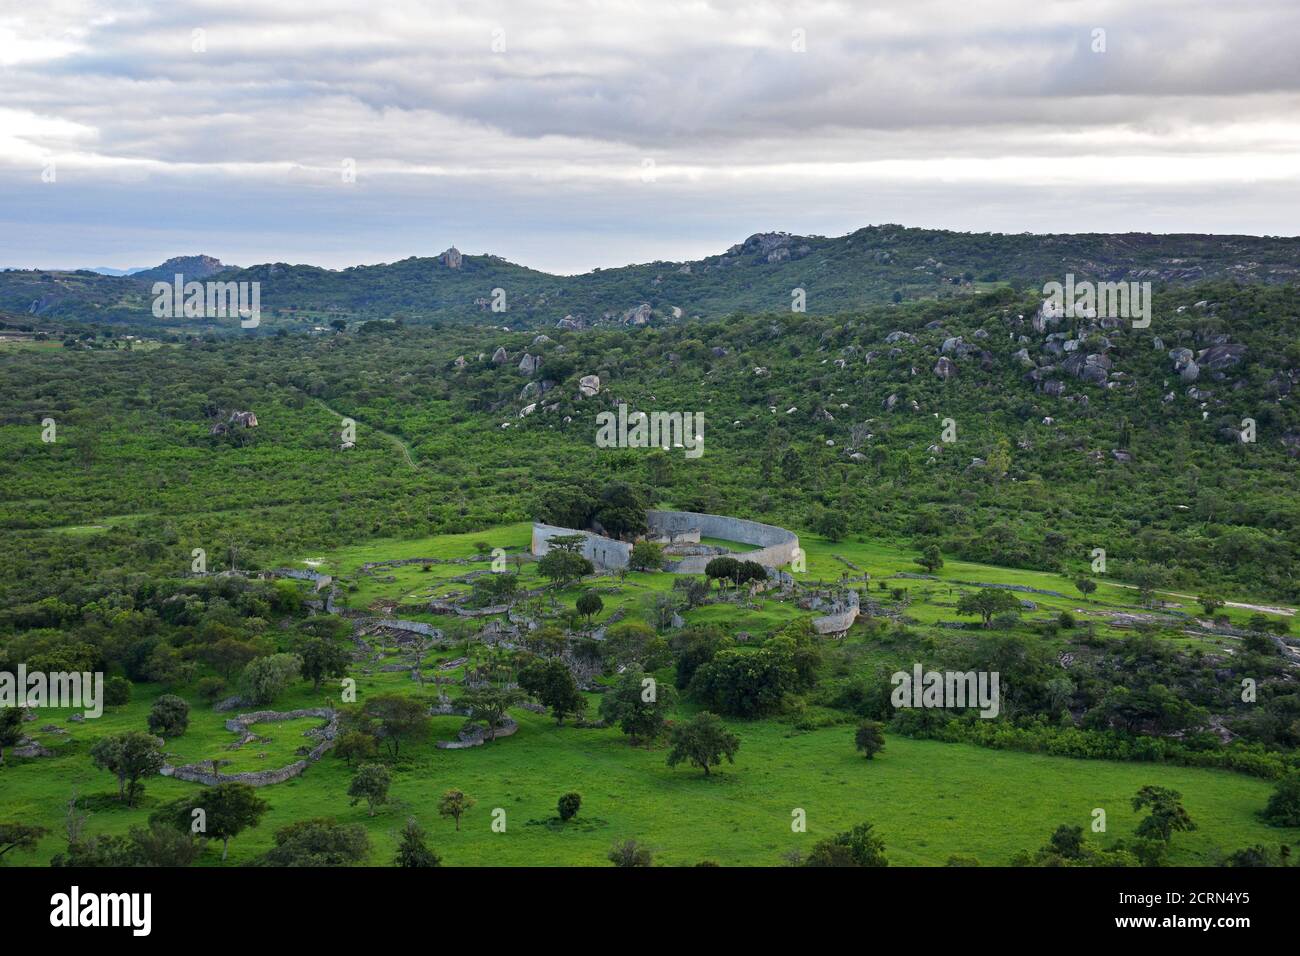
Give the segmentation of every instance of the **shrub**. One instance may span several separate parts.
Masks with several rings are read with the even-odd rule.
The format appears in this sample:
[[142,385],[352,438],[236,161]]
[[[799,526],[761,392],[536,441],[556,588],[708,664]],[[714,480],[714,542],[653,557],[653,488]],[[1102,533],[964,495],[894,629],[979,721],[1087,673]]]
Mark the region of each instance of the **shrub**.
[[557,809],[560,820],[567,821],[575,816],[579,811],[581,804],[581,795],[576,792],[569,792],[560,797],[557,804]]

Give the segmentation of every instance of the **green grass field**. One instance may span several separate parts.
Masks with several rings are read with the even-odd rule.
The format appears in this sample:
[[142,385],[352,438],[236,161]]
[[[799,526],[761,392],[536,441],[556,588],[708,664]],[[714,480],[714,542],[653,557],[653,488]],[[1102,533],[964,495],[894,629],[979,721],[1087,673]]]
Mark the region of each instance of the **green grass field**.
[[[617,731],[558,727],[548,718],[517,710],[518,734],[468,751],[438,751],[431,740],[454,735],[459,718],[437,718],[430,741],[402,749],[389,804],[372,819],[345,795],[351,772],[344,761],[329,754],[298,779],[259,791],[273,806],[261,825],[232,842],[229,864],[246,862],[269,847],[274,829],[298,819],[325,815],[365,825],[373,840],[372,865],[390,862],[396,829],[412,814],[430,830],[430,842],[450,865],[603,865],[611,843],[631,836],[654,847],[659,864],[686,866],[707,858],[725,865],[778,865],[784,853],[867,819],[877,825],[894,865],[939,865],[953,854],[974,855],[985,865],[1006,864],[1018,850],[1038,847],[1060,822],[1089,826],[1095,807],[1107,812],[1108,831],[1092,838],[1103,845],[1131,835],[1138,818],[1127,803],[1139,787],[1155,782],[1178,789],[1199,830],[1175,837],[1171,864],[1213,864],[1218,854],[1256,843],[1276,844],[1285,834],[1255,819],[1270,790],[1269,782],[1221,771],[1048,757],[889,736],[887,750],[870,762],[853,751],[851,726],[797,733],[778,721],[731,722],[743,742],[735,763],[706,779],[699,771],[665,766],[665,750],[632,748]],[[96,721],[73,726],[71,737],[53,758],[11,762],[0,774],[9,814],[52,830],[34,854],[16,857],[17,863],[42,863],[61,850],[65,805],[75,786],[91,806],[90,832],[119,832],[146,821],[151,808],[200,786],[160,777],[149,781],[141,807],[131,810],[116,804],[114,779],[90,767],[85,753],[94,737],[143,725],[147,704],[143,698]],[[187,758],[231,756],[222,748],[235,738],[222,727],[223,717],[195,703],[190,730],[168,749]],[[437,797],[454,786],[478,800],[458,831],[435,813]],[[554,822],[556,798],[570,789],[583,793],[583,810],[568,826]],[[296,722],[255,727],[274,736],[286,763],[300,738]],[[387,675],[360,680],[362,695],[399,684]],[[793,810],[807,811],[807,833],[791,832]],[[492,811],[505,809],[506,833],[491,831]],[[313,704],[309,691],[278,702],[283,707]],[[210,846],[202,862],[217,865],[220,850]],[[261,769],[278,763],[246,760]]]
[[[1132,835],[1137,819],[1128,802],[1141,786],[1156,783],[1179,790],[1198,830],[1175,836],[1170,864],[1214,864],[1222,854],[1256,843],[1275,845],[1290,836],[1256,819],[1273,785],[1243,774],[1151,764],[1075,760],[890,736],[884,754],[868,762],[854,751],[852,723],[800,732],[788,720],[731,721],[743,742],[736,762],[707,779],[699,771],[665,766],[665,749],[632,749],[617,730],[557,727],[551,719],[516,708],[517,735],[461,752],[436,749],[434,739],[454,737],[461,718],[435,718],[429,740],[404,747],[396,763],[390,803],[373,818],[346,796],[351,769],[331,753],[302,777],[260,790],[273,807],[260,826],[232,842],[229,865],[247,862],[269,847],[274,830],[295,820],[324,815],[366,826],[372,838],[371,864],[390,863],[397,829],[412,814],[429,830],[430,843],[450,865],[602,865],[613,842],[632,837],[652,847],[660,865],[689,865],[708,858],[724,865],[779,865],[784,854],[865,820],[877,825],[894,865],[942,865],[953,854],[977,857],[984,865],[1006,865],[1017,851],[1038,848],[1059,823],[1090,826],[1095,808],[1106,810],[1108,830],[1090,838],[1104,845]],[[163,688],[137,684],[132,703],[80,724],[66,723],[64,711],[46,711],[25,729],[56,753],[52,758],[8,759],[0,775],[6,814],[50,829],[34,854],[13,854],[16,864],[44,863],[64,848],[64,815],[74,787],[92,812],[89,832],[119,832],[146,821],[151,809],[200,786],[160,777],[149,780],[141,807],[129,810],[115,802],[115,780],[92,767],[86,753],[97,736],[143,728],[150,703]],[[319,568],[344,582],[346,603],[357,609],[379,602],[417,601],[488,561],[356,572],[366,562],[409,557],[474,558],[479,541],[518,554],[527,550],[530,527],[515,523],[483,532],[403,541],[377,541],[316,555],[285,555],[283,565]],[[1039,605],[1029,618],[1069,610],[1086,615],[1133,601],[1134,593],[1107,583],[1087,602],[1061,576],[953,562],[933,581],[894,579],[888,585],[910,589],[910,615],[923,622],[954,619],[955,581],[1017,583],[1061,592],[1065,598],[1025,594]],[[279,767],[294,760],[314,719],[259,725],[253,731],[273,739],[227,750],[236,738],[222,726],[226,718],[193,696],[189,731],[167,745],[174,763],[227,758],[229,772]],[[830,542],[808,537],[808,578],[834,582],[850,570],[837,555],[879,579],[901,571],[917,573],[912,554],[884,543]],[[602,619],[620,606],[635,614],[672,585],[673,575],[635,574],[589,580],[606,598]],[[690,621],[726,621],[738,628],[766,630],[808,613],[760,595],[757,610],[711,604],[689,613]],[[431,694],[404,675],[354,670],[360,697],[385,691]],[[436,815],[437,798],[455,786],[478,801],[458,831]],[[279,710],[321,705],[335,692],[301,683],[274,703]],[[555,819],[555,800],[569,789],[583,793],[582,811],[564,826]],[[846,650],[869,658],[875,650],[863,636],[849,637]],[[792,812],[806,811],[807,832],[791,832]],[[531,563],[523,564],[524,587],[541,584]],[[492,831],[495,809],[505,810],[506,832]],[[220,847],[209,847],[202,862],[217,865]],[[48,723],[68,729],[66,737],[40,731]],[[580,589],[569,588],[561,599],[571,605]],[[454,651],[433,653],[432,661],[457,656]]]

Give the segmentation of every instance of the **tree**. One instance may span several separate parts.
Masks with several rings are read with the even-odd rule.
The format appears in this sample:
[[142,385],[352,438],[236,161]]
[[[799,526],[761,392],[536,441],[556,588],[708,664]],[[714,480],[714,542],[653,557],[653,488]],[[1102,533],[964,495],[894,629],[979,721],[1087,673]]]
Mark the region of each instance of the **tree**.
[[538,573],[562,588],[574,581],[594,572],[594,566],[591,561],[580,554],[557,548],[552,548],[537,563]]
[[359,763],[374,757],[377,751],[377,741],[373,735],[359,731],[350,731],[340,737],[334,749],[335,755],[341,757],[350,765],[355,761]]
[[634,570],[643,571],[652,571],[659,570],[663,567],[665,559],[662,545],[656,542],[645,540],[634,543],[629,559],[629,564]]
[[585,714],[586,702],[568,666],[559,658],[537,659],[519,673],[519,686],[534,696],[545,706],[549,707],[558,724],[562,725],[566,716]]
[[487,687],[464,692],[458,702],[469,710],[469,720],[483,723],[486,727],[488,741],[495,741],[496,731],[506,716],[509,708],[517,703],[522,695],[517,691]]
[[619,623],[608,628],[604,645],[604,657],[613,664],[635,664],[644,665],[660,654],[666,652],[666,645],[653,628],[639,621],[628,621]]
[[269,803],[259,797],[256,788],[244,783],[226,782],[173,802],[165,806],[150,817],[150,822],[162,822],[186,833],[193,833],[196,820],[202,822],[201,834],[222,841],[222,861],[227,858],[229,841],[245,830],[257,827],[262,817],[270,808]]
[[587,618],[589,623],[594,616],[600,613],[604,606],[601,597],[595,592],[588,590],[579,595],[576,602],[576,609],[578,613]]
[[1086,599],[1097,590],[1097,583],[1086,577],[1081,577],[1076,580],[1075,585],[1080,594]]
[[1049,838],[1047,849],[1051,852],[1064,859],[1078,859],[1083,855],[1084,847],[1083,831],[1082,826],[1061,824]]
[[154,822],[147,828],[136,826],[130,828],[129,837],[138,854],[140,865],[159,867],[185,867],[197,860],[204,850],[205,841],[193,839],[191,835],[180,831],[161,822]]
[[438,803],[438,811],[441,817],[454,819],[457,831],[460,831],[460,822],[462,815],[476,804],[476,800],[457,789],[452,789],[445,792]]
[[132,683],[124,677],[116,675],[107,680],[105,687],[105,704],[109,706],[121,706],[130,702],[132,690]]
[[1141,838],[1160,840],[1167,844],[1175,831],[1189,831],[1198,829],[1181,803],[1181,793],[1165,787],[1149,785],[1140,789],[1131,802],[1135,812],[1145,807],[1150,808],[1150,814],[1141,821],[1134,832]]
[[668,766],[673,767],[684,761],[703,770],[706,777],[710,775],[710,766],[720,765],[724,756],[731,764],[740,746],[739,738],[727,730],[718,716],[707,711],[702,711],[688,722],[673,727],[670,734],[671,750],[667,759]]
[[250,703],[256,705],[269,704],[295,680],[300,676],[303,661],[298,655],[289,653],[278,653],[272,655],[256,658],[248,663],[241,677],[241,688]]
[[355,805],[363,799],[368,803],[369,816],[375,816],[376,807],[387,802],[389,788],[391,784],[391,773],[385,765],[374,763],[362,764],[357,770],[349,786],[348,795],[353,798],[350,805]]
[[1213,616],[1217,610],[1225,606],[1226,602],[1223,598],[1213,595],[1202,595],[1197,600],[1207,616]]
[[706,705],[729,715],[750,718],[776,712],[784,703],[788,695],[796,692],[800,685],[800,673],[795,661],[795,649],[788,640],[783,642],[771,641],[769,645],[753,651],[733,649],[720,650],[712,659],[698,667],[690,685],[690,692]]
[[156,699],[146,719],[151,732],[164,738],[182,736],[188,726],[189,705],[183,698],[170,694],[164,694]]
[[594,517],[609,535],[622,539],[647,532],[647,501],[642,493],[626,483],[617,482],[607,486],[602,493]]
[[341,825],[331,818],[314,818],[293,823],[276,831],[274,838],[275,846],[258,860],[259,865],[278,867],[312,867],[343,866],[363,861],[369,853],[369,838],[361,825]]
[[617,867],[651,867],[653,863],[653,856],[650,850],[633,839],[628,839],[615,844],[607,855],[607,859]]
[[1160,583],[1160,576],[1153,568],[1144,566],[1137,569],[1133,576],[1133,581],[1139,591],[1141,602],[1147,606],[1152,606],[1155,601],[1155,592]]
[[1292,772],[1278,782],[1263,812],[1263,819],[1273,826],[1300,827],[1300,772]]
[[738,586],[751,581],[768,581],[768,572],[766,567],[753,560],[745,560],[738,563],[735,579]]
[[344,646],[337,641],[326,637],[315,637],[304,643],[300,649],[302,676],[312,681],[314,690],[318,690],[326,678],[340,678],[346,675],[349,661],[349,656]]
[[559,818],[563,821],[567,821],[574,817],[579,811],[581,804],[581,795],[576,792],[569,792],[562,795],[557,802],[557,810]]
[[232,637],[226,637],[202,648],[199,652],[199,658],[217,671],[228,682],[234,674],[246,666],[260,654],[257,644]]
[[609,724],[617,724],[622,732],[628,736],[633,747],[644,741],[648,746],[661,735],[666,721],[666,713],[671,707],[676,695],[672,687],[660,686],[657,682],[647,683],[647,675],[639,669],[630,669],[619,676],[616,682],[600,699],[599,712],[602,720]]
[[112,773],[117,777],[119,785],[119,800],[124,800],[134,808],[137,797],[143,791],[142,778],[158,773],[165,762],[162,751],[164,740],[139,731],[133,731],[102,738],[91,747],[90,754],[94,766]]
[[25,736],[22,729],[23,719],[26,709],[21,707],[5,707],[0,709],[0,766],[3,766],[5,749],[16,746]]
[[721,587],[721,580],[734,580],[739,569],[739,563],[734,557],[721,556],[712,559],[706,564],[705,573],[710,580],[718,580]]
[[888,866],[883,840],[874,831],[871,823],[861,823],[849,831],[818,842],[810,852],[805,867],[881,867]]
[[932,544],[925,547],[920,556],[916,559],[916,563],[927,571],[932,574],[944,566],[944,562],[939,547],[936,545]]
[[866,759],[870,760],[885,747],[885,740],[883,734],[883,726],[879,721],[866,720],[859,724],[855,734],[855,741],[857,749],[863,752]]
[[35,849],[40,838],[46,835],[48,831],[43,827],[28,825],[16,822],[0,822],[0,863],[7,852],[17,849],[27,852]]
[[436,852],[428,848],[424,839],[426,833],[414,817],[408,817],[402,832],[394,862],[394,866],[409,868],[425,868],[441,866],[441,859]]
[[378,735],[383,741],[390,755],[395,758],[399,755],[401,741],[421,739],[428,732],[429,718],[426,704],[412,696],[397,694],[383,694],[368,698],[363,708],[363,715],[378,722]]
[[959,600],[956,611],[962,615],[978,615],[982,617],[984,627],[989,628],[994,615],[1019,609],[1019,602],[1011,592],[1003,589],[983,588],[976,592],[965,592]]

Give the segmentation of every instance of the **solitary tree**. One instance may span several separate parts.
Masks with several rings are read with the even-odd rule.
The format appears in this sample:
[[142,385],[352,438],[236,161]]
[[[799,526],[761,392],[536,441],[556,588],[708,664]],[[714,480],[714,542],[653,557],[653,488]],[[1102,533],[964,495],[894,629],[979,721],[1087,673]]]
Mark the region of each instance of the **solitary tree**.
[[566,716],[583,714],[586,710],[586,700],[579,689],[570,669],[561,658],[537,659],[519,673],[519,683],[522,688],[534,696],[544,705],[550,708],[558,724],[562,724]]
[[617,724],[622,732],[628,736],[632,746],[644,742],[648,745],[661,735],[666,721],[665,714],[676,696],[673,687],[660,684],[636,668],[624,672],[607,692],[601,696],[599,708],[600,717],[608,724]]
[[978,591],[964,593],[957,604],[957,612],[962,615],[978,615],[982,617],[984,627],[990,627],[992,619],[996,614],[1019,609],[1019,602],[1010,592],[1003,589],[983,588]]
[[1086,600],[1091,594],[1097,590],[1097,583],[1086,577],[1081,577],[1074,583],[1077,589]]
[[1139,823],[1135,832],[1137,836],[1150,839],[1158,839],[1168,844],[1174,831],[1190,831],[1198,828],[1182,805],[1180,792],[1160,786],[1149,785],[1140,789],[1131,802],[1135,812],[1145,807],[1150,808],[1150,814]]
[[348,789],[348,795],[352,797],[351,805],[355,805],[363,799],[368,803],[369,816],[374,817],[377,807],[387,802],[389,789],[391,782],[391,773],[385,765],[374,763],[361,765],[357,770]]
[[702,769],[707,777],[710,773],[710,766],[720,765],[724,756],[731,764],[740,745],[739,738],[727,730],[718,716],[707,711],[702,711],[689,721],[674,727],[670,735],[671,750],[667,759],[668,766],[673,767],[684,761]]
[[916,559],[916,563],[932,574],[944,566],[944,562],[939,547],[936,545],[932,544],[925,547],[920,556]]
[[476,801],[458,789],[452,789],[445,792],[438,804],[438,811],[441,816],[454,819],[458,832],[460,829],[460,820],[463,814],[475,805]]
[[125,800],[129,806],[135,806],[136,799],[143,790],[142,778],[159,773],[164,763],[161,739],[139,731],[133,731],[102,738],[93,745],[89,753],[95,766],[113,773],[119,781],[119,800]]
[[866,759],[870,760],[885,747],[885,740],[883,734],[883,725],[879,722],[871,720],[866,720],[859,724],[855,734],[855,741],[857,749],[863,752]]
[[222,861],[227,858],[229,841],[245,829],[255,828],[270,805],[259,797],[255,788],[244,783],[228,782],[214,786],[165,806],[150,817],[150,822],[161,822],[187,833],[198,833],[223,842]]
[[601,597],[593,591],[588,590],[579,595],[575,605],[578,613],[587,618],[589,623],[594,616],[600,613],[604,606]]
[[1203,595],[1197,599],[1202,608],[1207,616],[1213,616],[1216,611],[1225,606],[1226,601],[1222,598],[1214,595]]
[[417,868],[439,867],[442,860],[436,852],[427,847],[424,838],[426,833],[414,817],[408,817],[402,832],[394,862],[397,867]]

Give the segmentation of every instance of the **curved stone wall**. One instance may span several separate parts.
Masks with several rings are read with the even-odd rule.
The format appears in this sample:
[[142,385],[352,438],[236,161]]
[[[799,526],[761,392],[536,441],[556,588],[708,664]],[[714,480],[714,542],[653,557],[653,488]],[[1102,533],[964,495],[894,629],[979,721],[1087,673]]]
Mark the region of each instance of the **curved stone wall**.
[[[757,551],[737,552],[737,557],[756,562],[766,567],[777,568],[791,561],[799,544],[798,536],[789,530],[763,523],[729,516],[677,511],[652,511],[647,512],[648,523],[652,531],[664,533],[698,529],[702,537],[719,539],[757,545]],[[682,558],[670,568],[674,573],[701,574],[712,555],[699,555]]]
[[320,742],[302,759],[283,767],[271,770],[226,774],[213,769],[211,761],[203,761],[181,766],[164,765],[160,770],[161,775],[211,786],[232,782],[248,784],[257,787],[280,783],[299,775],[312,763],[320,759],[323,754],[334,747],[339,728],[338,715],[332,708],[311,708],[287,712],[264,711],[242,714],[225,722],[226,729],[241,736],[241,744],[251,734],[249,727],[256,723],[276,722],[316,716],[327,722],[322,727],[306,734],[318,738]]
[[[735,553],[738,558],[754,561],[766,567],[777,568],[790,562],[799,546],[799,539],[794,532],[769,524],[727,516],[691,512],[650,510],[646,515],[651,532],[664,535],[696,529],[701,536],[756,545],[757,550]],[[534,523],[532,537],[532,553],[539,557],[550,550],[549,539],[557,535],[580,534],[585,536],[583,554],[599,568],[617,569],[628,565],[632,544],[613,540],[593,533]],[[673,573],[700,574],[714,555],[692,555],[667,565],[665,569]]]

